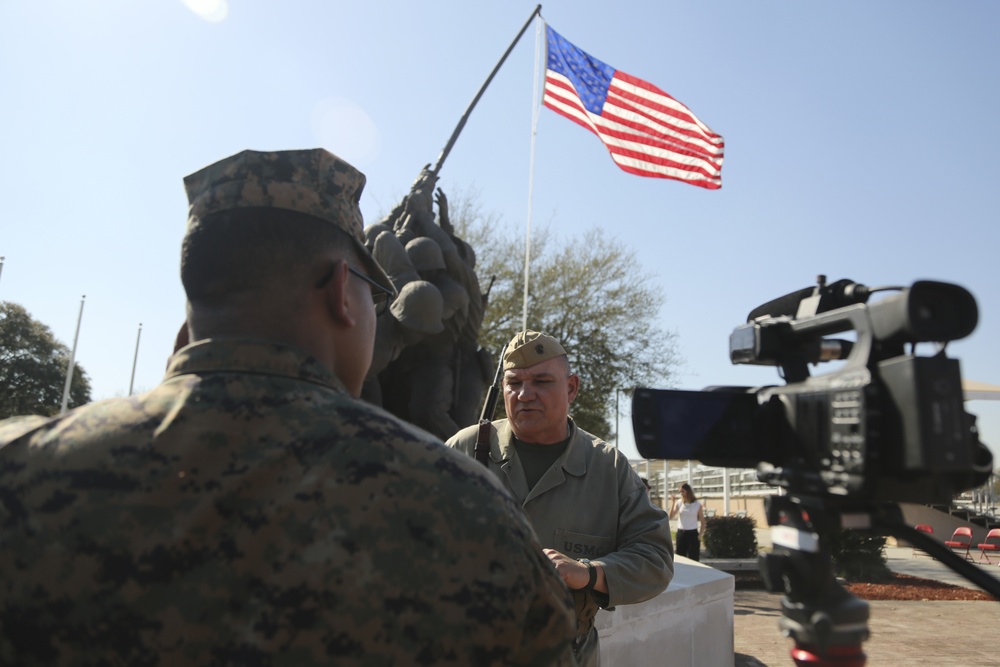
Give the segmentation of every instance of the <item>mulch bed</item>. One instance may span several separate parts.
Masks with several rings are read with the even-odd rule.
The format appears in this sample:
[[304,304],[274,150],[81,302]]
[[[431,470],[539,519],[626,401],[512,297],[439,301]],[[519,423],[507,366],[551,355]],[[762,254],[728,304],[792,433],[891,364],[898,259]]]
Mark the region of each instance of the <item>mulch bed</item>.
[[[859,598],[871,601],[923,601],[927,600],[944,601],[998,601],[993,596],[974,588],[966,588],[931,580],[900,574],[894,574],[893,578],[884,582],[846,582],[845,588]],[[737,590],[763,590],[765,587],[758,573],[740,573],[735,575],[735,585]]]

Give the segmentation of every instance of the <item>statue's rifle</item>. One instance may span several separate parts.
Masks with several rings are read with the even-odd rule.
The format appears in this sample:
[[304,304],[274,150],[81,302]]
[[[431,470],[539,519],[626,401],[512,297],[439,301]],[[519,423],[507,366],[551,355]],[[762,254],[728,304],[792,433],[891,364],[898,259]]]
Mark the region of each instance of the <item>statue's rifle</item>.
[[488,389],[483,408],[480,416],[478,432],[474,450],[476,460],[488,468],[490,457],[490,453],[492,422],[499,396],[503,373],[503,367],[506,345],[501,351],[497,368],[493,382]]

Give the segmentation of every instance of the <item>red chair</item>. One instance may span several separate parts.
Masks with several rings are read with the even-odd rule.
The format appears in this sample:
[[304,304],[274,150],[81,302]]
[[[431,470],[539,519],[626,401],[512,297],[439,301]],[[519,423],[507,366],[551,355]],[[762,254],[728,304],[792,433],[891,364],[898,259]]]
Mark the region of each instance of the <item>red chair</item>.
[[[988,554],[990,551],[995,552],[1000,551],[1000,528],[994,528],[989,531],[985,539],[985,542],[978,544],[978,548],[981,550],[979,561],[976,562],[981,562],[983,557],[985,556],[988,563],[992,564]],[[991,542],[991,538],[997,540],[997,542]]]
[[951,539],[943,543],[954,551],[964,551],[964,556],[967,560],[972,561],[970,550],[972,539],[972,529],[968,527],[958,527],[954,532]]
[[[915,530],[932,535],[934,532],[932,526],[925,524],[920,524],[915,526]],[[920,555],[930,556],[925,552],[913,546],[911,557],[915,557],[919,554]]]

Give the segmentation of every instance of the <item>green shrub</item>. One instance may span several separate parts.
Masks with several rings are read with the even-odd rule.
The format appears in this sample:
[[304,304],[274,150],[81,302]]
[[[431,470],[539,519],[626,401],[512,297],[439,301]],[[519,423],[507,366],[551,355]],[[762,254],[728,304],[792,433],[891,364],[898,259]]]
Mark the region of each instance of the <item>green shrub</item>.
[[835,574],[850,580],[860,580],[872,582],[883,581],[892,578],[892,574],[886,563],[886,557],[884,552],[886,537],[850,530],[838,530],[831,534],[829,542]]
[[706,529],[703,540],[706,551],[714,558],[752,558],[758,556],[758,546],[754,530],[755,524],[753,519],[749,517],[718,516],[709,518],[706,522]]

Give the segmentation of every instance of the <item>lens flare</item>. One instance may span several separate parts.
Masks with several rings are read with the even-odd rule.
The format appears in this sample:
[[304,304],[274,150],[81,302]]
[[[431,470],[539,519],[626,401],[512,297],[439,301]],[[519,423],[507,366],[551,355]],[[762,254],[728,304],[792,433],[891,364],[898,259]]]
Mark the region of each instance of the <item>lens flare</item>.
[[216,23],[221,22],[227,18],[229,9],[227,0],[181,0],[184,5],[196,15],[203,20]]
[[313,110],[311,116],[312,130],[320,145],[357,166],[363,166],[374,161],[379,151],[381,138],[376,124],[363,108],[351,101],[341,98],[330,98],[320,101]]

